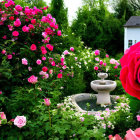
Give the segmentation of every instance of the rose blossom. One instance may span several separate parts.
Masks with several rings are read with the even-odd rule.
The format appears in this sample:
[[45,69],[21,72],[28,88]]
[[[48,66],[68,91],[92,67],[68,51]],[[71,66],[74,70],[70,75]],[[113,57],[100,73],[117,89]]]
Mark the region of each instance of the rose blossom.
[[42,62],[39,58],[36,62],[39,66]]
[[46,57],[42,57],[42,60],[45,61],[46,59]]
[[38,77],[36,77],[33,75],[28,78],[28,82],[34,84],[37,82],[39,81],[37,81]]
[[140,128],[138,128],[134,131],[131,130],[131,129],[127,131],[127,133],[125,137],[126,140],[140,140]]
[[7,36],[5,35],[1,38],[6,39],[7,39]]
[[99,63],[101,66],[103,63],[103,61],[101,59]]
[[26,25],[22,27],[22,31],[25,32],[29,32],[29,27],[27,27]]
[[96,70],[97,72],[98,68],[97,65],[96,67],[95,65],[94,70]]
[[0,112],[0,118],[2,119],[6,119],[6,114],[5,116],[4,112]]
[[94,59],[97,61],[99,61],[99,58],[97,57]]
[[18,31],[14,31],[13,30],[12,35],[16,37],[19,36],[19,32]]
[[28,67],[28,70],[31,71],[32,69],[32,67]]
[[135,116],[137,117],[137,121],[140,121],[140,115]]
[[36,19],[32,19],[31,22],[33,24],[37,23],[36,22]]
[[43,72],[47,72],[48,70],[48,69],[45,65],[42,69]]
[[109,58],[109,56],[110,55],[106,54],[106,58]]
[[46,98],[44,99],[44,103],[46,106],[50,106],[51,104],[50,99]]
[[140,42],[139,42],[134,45],[130,47],[129,51],[120,59],[120,61],[122,68],[120,72],[120,79],[122,83],[122,85],[126,92],[132,96],[133,96],[139,99],[140,101]]
[[74,51],[74,47],[70,47],[70,51]]
[[57,76],[58,78],[62,78],[62,74],[60,72]]
[[26,125],[26,117],[24,116],[17,116],[14,120],[14,125],[15,125],[20,128]]
[[58,36],[61,36],[61,30],[58,30],[57,33]]
[[23,58],[22,61],[23,66],[24,65],[28,65],[28,62],[26,58]]
[[8,56],[7,54],[7,59],[12,59],[12,55],[10,53]]
[[53,51],[53,46],[51,44],[47,44],[46,47],[51,51]]
[[65,50],[63,53],[64,55],[68,55],[69,54],[68,50]]
[[0,91],[0,94],[2,94],[2,91]]
[[99,50],[95,50],[94,54],[97,55],[101,54],[100,53],[100,51]]
[[20,19],[16,19],[15,23],[14,21],[14,26],[18,27],[22,24],[21,23]]
[[4,50],[3,49],[1,53],[4,54],[7,52]]
[[116,62],[116,60],[114,59],[110,59],[110,64],[115,64]]
[[20,12],[21,10],[22,12],[22,7],[20,5],[16,5],[15,8],[16,10]]
[[37,48],[35,44],[32,44],[30,48],[30,50],[35,51]]
[[48,79],[49,78],[49,74],[45,74],[43,77],[43,78]]

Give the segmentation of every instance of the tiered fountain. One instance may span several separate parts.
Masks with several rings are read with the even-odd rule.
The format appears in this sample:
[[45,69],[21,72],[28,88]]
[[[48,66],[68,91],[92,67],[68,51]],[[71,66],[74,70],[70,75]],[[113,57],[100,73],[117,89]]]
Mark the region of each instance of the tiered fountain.
[[[108,74],[106,73],[98,73],[98,77],[102,79],[100,80],[95,80],[91,82],[91,88],[95,91],[99,93],[97,94],[82,93],[80,94],[72,95],[72,102],[73,104],[79,112],[87,112],[87,110],[92,114],[97,113],[95,112],[100,110],[100,106],[108,105],[111,106],[111,99],[113,99],[113,96],[110,96],[110,92],[114,90],[116,87],[116,82],[111,80],[103,80],[108,77]],[[86,106],[87,102],[91,108],[89,109],[88,110]]]

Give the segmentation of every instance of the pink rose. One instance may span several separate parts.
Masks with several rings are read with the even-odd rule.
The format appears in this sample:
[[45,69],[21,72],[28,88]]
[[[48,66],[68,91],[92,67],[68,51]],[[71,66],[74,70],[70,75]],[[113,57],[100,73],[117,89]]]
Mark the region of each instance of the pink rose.
[[4,50],[3,49],[1,53],[4,54],[7,52]]
[[16,5],[15,8],[16,10],[20,12],[21,10],[22,12],[22,7],[20,5]]
[[121,63],[122,68],[120,72],[120,79],[122,83],[122,85],[126,92],[132,96],[133,96],[139,99],[140,101],[140,42],[139,42],[134,45],[130,47],[129,51],[125,54],[124,55],[121,59],[120,61]]
[[103,63],[103,61],[101,59],[99,63],[101,66]]
[[23,66],[24,65],[28,65],[28,62],[26,58],[23,58],[22,61]]
[[0,118],[2,119],[6,119],[6,114],[5,116],[4,112],[0,112]]
[[94,70],[96,70],[97,72],[98,68],[97,65],[96,67],[95,65]]
[[55,66],[55,61],[52,61],[51,64],[53,66]]
[[35,44],[32,44],[30,48],[30,50],[35,51],[37,48]]
[[69,54],[68,50],[65,50],[63,53],[64,55],[68,55]]
[[48,79],[49,78],[49,74],[44,74],[43,78]]
[[110,55],[106,54],[106,58],[109,58],[109,56]]
[[94,54],[97,55],[101,54],[100,53],[100,51],[99,50],[95,50]]
[[111,135],[108,136],[109,140],[123,140],[117,133],[114,137]]
[[14,120],[14,125],[15,125],[20,128],[26,125],[26,117],[24,116],[17,116]]
[[32,19],[31,22],[33,24],[37,23],[36,22],[36,19]]
[[47,44],[46,47],[51,51],[53,51],[53,46],[51,44]]
[[0,91],[0,94],[2,94],[2,91]]
[[140,121],[140,115],[135,116],[137,117],[137,121]]
[[36,77],[33,75],[28,78],[28,82],[34,84],[38,82],[38,80],[37,82],[38,77]]
[[36,62],[39,66],[42,62],[39,58]]
[[110,64],[116,64],[116,60],[114,59],[110,59]]
[[12,55],[10,53],[8,56],[7,54],[7,59],[12,59]]
[[70,51],[74,51],[74,48],[72,47],[70,47]]
[[53,70],[49,70],[49,74],[52,74],[53,72]]
[[61,30],[58,30],[57,33],[58,36],[61,36]]
[[42,57],[42,60],[45,61],[46,59],[46,57]]
[[105,66],[108,64],[104,63],[102,64]]
[[44,103],[46,106],[50,106],[51,102],[50,103],[50,99],[46,98],[44,99]]
[[140,140],[140,128],[138,128],[134,131],[131,130],[131,129],[127,131],[127,133],[125,137],[126,140]]
[[13,30],[12,35],[16,37],[19,36],[19,32],[18,31],[14,31]]
[[31,24],[28,25],[29,29],[34,29],[34,26]]
[[27,27],[26,25],[22,27],[22,31],[25,32],[29,32],[29,27]]
[[31,71],[32,69],[32,67],[28,67],[28,70]]
[[16,19],[15,23],[14,21],[14,26],[18,27],[22,24],[21,23],[20,19]]

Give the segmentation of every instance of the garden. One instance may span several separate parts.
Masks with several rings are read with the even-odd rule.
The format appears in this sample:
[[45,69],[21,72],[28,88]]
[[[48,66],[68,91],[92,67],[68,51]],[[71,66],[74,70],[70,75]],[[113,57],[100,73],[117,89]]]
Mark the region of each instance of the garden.
[[[106,6],[106,1],[84,0],[85,4],[77,13],[77,17],[73,22],[71,26],[68,23],[67,14],[67,10],[64,6],[63,0],[58,1],[52,0],[50,7],[42,0],[38,1],[4,0],[0,2],[0,140],[59,140],[140,140],[140,42],[136,43],[123,53],[123,25],[130,15],[140,14],[124,2],[120,1],[116,7],[116,13],[113,15],[108,12]],[[116,82],[116,88],[110,92],[111,97],[115,98],[113,110],[108,104],[97,105],[98,108],[105,108],[101,111],[100,109],[93,114],[88,110],[90,104],[86,103],[87,110],[83,113],[78,111],[71,99],[72,96],[82,93],[89,93],[93,95],[98,94],[90,86],[91,81],[97,80],[99,72],[108,74],[107,80]],[[124,8],[120,9],[124,3],[126,11],[122,14]],[[93,17],[88,16],[93,14]]]

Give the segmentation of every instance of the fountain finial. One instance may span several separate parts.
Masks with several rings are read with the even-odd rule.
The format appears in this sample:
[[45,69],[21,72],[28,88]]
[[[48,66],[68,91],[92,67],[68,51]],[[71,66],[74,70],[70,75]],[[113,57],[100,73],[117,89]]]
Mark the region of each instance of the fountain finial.
[[102,79],[100,80],[99,84],[104,85],[106,84],[106,81],[104,79],[108,77],[108,74],[106,73],[98,73],[98,75],[97,76]]

